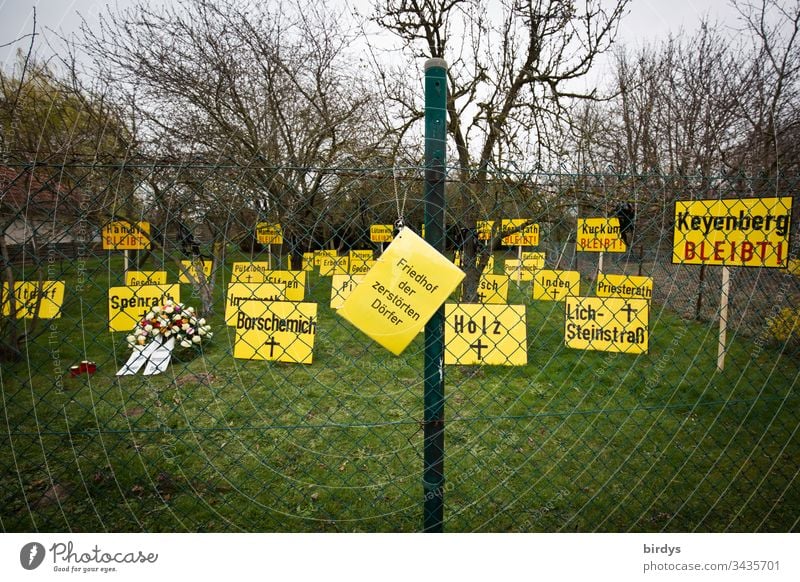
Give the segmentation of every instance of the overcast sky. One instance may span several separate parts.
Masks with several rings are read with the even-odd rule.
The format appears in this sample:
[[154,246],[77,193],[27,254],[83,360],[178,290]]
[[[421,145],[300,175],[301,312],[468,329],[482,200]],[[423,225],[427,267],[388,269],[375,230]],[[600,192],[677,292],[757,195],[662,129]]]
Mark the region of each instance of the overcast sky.
[[[12,44],[0,48],[0,63],[7,71],[18,48],[27,49],[29,39],[15,40],[31,32],[33,21],[33,6],[37,9],[37,29],[42,36],[38,43],[40,54],[47,54],[45,41],[54,39],[52,30],[67,35],[78,30],[82,15],[90,23],[96,22],[98,14],[106,10],[107,5],[123,7],[133,4],[135,0],[0,0],[0,45]],[[665,37],[671,32],[676,32],[682,27],[688,31],[694,30],[702,16],[706,15],[723,23],[735,25],[736,14],[726,0],[632,0],[630,12],[623,21],[620,32],[620,39],[627,44],[638,45]],[[369,0],[356,0],[358,4],[363,5]],[[350,3],[354,0],[339,0]],[[276,2],[281,0],[260,0]]]

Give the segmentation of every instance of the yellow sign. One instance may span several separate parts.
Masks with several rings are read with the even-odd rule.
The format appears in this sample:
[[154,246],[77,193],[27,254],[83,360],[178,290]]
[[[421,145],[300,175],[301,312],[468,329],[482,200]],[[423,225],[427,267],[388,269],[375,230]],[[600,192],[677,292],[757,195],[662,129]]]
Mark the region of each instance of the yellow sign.
[[529,281],[533,280],[534,273],[538,270],[544,268],[545,264],[545,253],[530,253],[530,258],[525,258],[521,260],[515,259],[506,259],[504,262],[504,272],[512,280]]
[[[60,318],[64,298],[65,282],[61,281],[41,281],[43,282],[19,281],[14,283],[14,294],[16,318],[21,319],[25,318],[30,319],[37,317],[44,319]],[[3,283],[3,297],[2,314],[8,317],[11,313],[11,306],[8,283]]]
[[404,228],[364,277],[363,281],[351,293],[337,313],[388,350],[399,356],[434,313],[464,278],[465,274],[409,228]]
[[236,336],[233,353],[235,358],[251,360],[262,360],[308,364],[312,363],[314,342],[317,330],[317,303],[311,303],[246,301],[240,307],[236,317]]
[[339,309],[355,287],[363,280],[363,275],[341,275],[337,274],[332,276],[331,291],[331,301],[330,305],[332,309]]
[[338,274],[348,274],[349,268],[349,256],[323,256],[320,258],[319,271],[320,276],[330,276]]
[[160,306],[169,298],[176,303],[180,302],[180,284],[171,284],[169,285],[147,285],[136,287],[109,287],[108,295],[109,331],[131,332],[136,325],[153,307]]
[[527,361],[527,331],[525,305],[516,305],[446,304],[445,309],[445,364],[476,365],[525,365]]
[[322,262],[323,257],[338,257],[338,251],[332,249],[328,250],[320,250],[314,251],[314,265],[319,267],[321,260]]
[[112,221],[104,226],[101,233],[102,243],[102,248],[106,250],[144,250],[150,248],[150,224],[147,222],[140,222],[130,223],[126,221]]
[[285,300],[285,287],[283,284],[265,283],[230,283],[228,286],[225,303],[225,317],[226,325],[235,325],[237,314],[243,304],[248,301],[280,301]]
[[307,252],[303,253],[302,260],[302,271],[312,271],[315,265],[314,258],[314,252]]
[[607,274],[599,273],[596,285],[596,295],[599,297],[617,297],[651,299],[653,288],[653,280],[651,277]]
[[800,276],[800,259],[789,259],[788,264],[788,269],[791,274]]
[[539,270],[534,273],[533,280],[532,291],[534,300],[547,301],[561,301],[570,296],[576,296],[580,295],[580,273],[576,271],[552,270]]
[[727,199],[675,203],[675,218],[673,234],[673,250],[672,263],[677,264],[698,264],[740,266],[787,267],[792,205],[792,197],[775,198]]
[[360,261],[351,257],[349,263],[349,273],[352,275],[361,275],[366,274],[376,261],[372,260],[364,261],[362,260]]
[[128,286],[153,285],[166,285],[167,275],[166,271],[129,271],[125,273],[125,285]]
[[350,250],[349,254],[351,261],[355,260],[360,261],[365,261],[374,260],[374,250]]
[[370,225],[370,241],[380,243],[390,242],[394,239],[392,235],[394,228],[391,224]]
[[504,275],[496,275],[488,274],[480,277],[477,292],[477,298],[479,303],[494,304],[507,304],[509,278]]
[[531,221],[524,219],[503,219],[501,223],[501,228],[504,233],[515,229],[521,229],[502,238],[502,244],[508,246],[538,246],[540,229],[538,223],[526,224]]
[[232,273],[231,282],[254,283],[266,282],[267,273],[271,272],[269,263],[265,261],[259,262],[234,262],[232,266]]
[[[482,271],[483,274],[489,274],[493,273],[495,263],[495,259],[493,255],[490,254]],[[461,267],[462,265],[461,251],[456,250],[454,256],[453,262],[456,266]],[[476,257],[475,262],[476,267],[479,265],[480,257]]]
[[477,221],[476,226],[477,236],[478,240],[490,240],[492,237],[492,232],[494,225],[494,221]]
[[[189,274],[195,281],[199,281],[199,275],[196,263],[190,260],[181,260],[180,263],[181,267],[178,280],[181,284],[190,284]],[[206,279],[210,278],[213,266],[213,261],[209,260],[202,260],[202,270],[203,274]]]
[[649,337],[648,325],[649,317],[649,301],[642,299],[587,297],[567,297],[565,309],[565,345],[570,348],[635,354],[647,353]]
[[283,231],[281,225],[278,223],[271,223],[259,222],[256,226],[256,237],[258,243],[267,245],[278,244],[283,244]]
[[577,220],[577,243],[576,250],[590,252],[625,252],[626,246],[620,235],[619,219],[615,218],[590,218],[580,219]]

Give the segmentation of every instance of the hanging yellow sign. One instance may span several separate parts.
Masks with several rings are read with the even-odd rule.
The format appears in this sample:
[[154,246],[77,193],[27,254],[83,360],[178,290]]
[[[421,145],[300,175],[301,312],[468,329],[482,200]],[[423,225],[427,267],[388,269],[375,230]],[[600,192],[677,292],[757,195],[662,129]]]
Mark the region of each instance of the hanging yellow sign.
[[596,295],[599,297],[617,297],[651,299],[653,290],[653,279],[650,277],[599,273],[596,284]]
[[263,360],[293,363],[312,364],[313,350],[317,328],[317,303],[273,302],[266,303],[251,301],[247,301],[241,305],[236,316],[236,335],[233,354],[236,359]]
[[649,338],[649,302],[644,299],[634,299],[611,297],[567,297],[565,308],[565,345],[570,348],[636,354],[647,353]]
[[538,224],[532,223],[526,219],[503,219],[501,222],[501,228],[504,233],[513,230],[514,232],[502,238],[502,244],[508,246],[538,246],[540,229]]
[[128,286],[153,285],[166,285],[167,275],[166,271],[129,271],[125,273],[125,285]]
[[315,265],[314,258],[314,252],[305,252],[302,256],[302,271],[312,271]]
[[282,284],[266,283],[230,283],[227,290],[225,306],[225,324],[231,326],[236,324],[236,318],[242,306],[248,301],[258,301],[265,302],[285,300],[285,286]]
[[476,365],[525,365],[527,361],[527,331],[525,305],[516,305],[446,304],[445,309],[445,364]]
[[477,299],[479,303],[494,304],[507,304],[509,278],[504,275],[495,275],[489,274],[480,276],[477,291]]
[[150,224],[147,222],[136,222],[132,223],[125,221],[113,221],[103,226],[101,233],[102,247],[105,250],[145,250],[150,248]]
[[394,354],[399,355],[416,336],[433,314],[464,278],[465,274],[409,228],[404,228],[364,277],[363,281],[351,293],[337,313],[374,340]]
[[561,301],[570,296],[576,296],[580,295],[580,273],[576,271],[552,270],[539,270],[534,273],[532,289],[533,299],[543,301]]
[[[43,319],[60,318],[64,297],[65,281],[44,281],[40,282],[24,281],[19,281],[14,283],[14,298],[16,318],[21,319],[25,318],[30,319],[37,317]],[[8,283],[3,283],[2,314],[8,317],[11,313],[11,300]]]
[[180,303],[180,284],[171,284],[169,285],[147,285],[136,287],[109,287],[108,295],[109,331],[128,332],[132,331],[136,325],[153,307],[161,306],[168,298],[176,303]]
[[355,288],[363,279],[363,275],[341,275],[337,274],[332,276],[331,291],[331,301],[330,305],[332,309],[338,309],[343,305],[345,300]]
[[264,245],[283,244],[283,231],[280,223],[273,223],[259,222],[256,226],[256,234],[257,242]]
[[615,218],[579,218],[577,221],[577,243],[576,250],[587,252],[625,252],[626,248],[625,244],[620,235],[619,219]]
[[[181,284],[191,284],[189,277],[190,275],[195,281],[199,281],[198,263],[190,260],[181,260],[180,263],[181,267],[178,280]],[[202,260],[202,273],[206,279],[210,278],[213,266],[213,261],[209,260]]]
[[391,242],[393,239],[393,233],[394,227],[390,224],[377,224],[370,226],[370,239],[372,242],[381,243]]
[[787,267],[792,208],[792,197],[762,198],[707,200],[688,202],[676,201],[675,208],[672,263],[677,264],[702,264],[736,266]]
[[319,271],[320,276],[332,276],[338,274],[348,274],[349,268],[349,256],[327,256],[327,255],[320,258]]

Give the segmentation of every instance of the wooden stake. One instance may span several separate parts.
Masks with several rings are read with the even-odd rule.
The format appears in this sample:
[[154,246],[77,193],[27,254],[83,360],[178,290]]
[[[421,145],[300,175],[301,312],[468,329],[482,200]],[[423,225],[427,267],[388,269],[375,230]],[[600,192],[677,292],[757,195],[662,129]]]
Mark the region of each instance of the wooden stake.
[[726,341],[728,317],[729,298],[730,288],[730,275],[728,266],[722,266],[722,279],[720,305],[720,319],[718,351],[717,362],[717,370],[721,372],[724,368],[726,351]]

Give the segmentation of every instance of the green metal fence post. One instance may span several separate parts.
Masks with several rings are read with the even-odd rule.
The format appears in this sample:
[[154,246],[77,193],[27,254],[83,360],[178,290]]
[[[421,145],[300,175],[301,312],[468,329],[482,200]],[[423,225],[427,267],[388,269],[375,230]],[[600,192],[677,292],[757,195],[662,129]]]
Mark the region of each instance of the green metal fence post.
[[[425,326],[424,379],[424,526],[424,532],[443,532],[444,453],[444,310],[441,306]],[[447,88],[446,75],[446,62],[442,59],[429,59],[425,65],[425,239],[435,248],[443,253],[445,249],[444,211],[445,199],[446,103]]]

